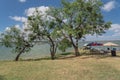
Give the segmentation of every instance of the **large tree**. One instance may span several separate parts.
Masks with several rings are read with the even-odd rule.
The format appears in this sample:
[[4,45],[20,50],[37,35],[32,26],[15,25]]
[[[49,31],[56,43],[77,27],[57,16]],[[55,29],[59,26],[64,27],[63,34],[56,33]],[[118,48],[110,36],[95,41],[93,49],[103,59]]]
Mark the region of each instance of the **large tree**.
[[60,37],[60,33],[59,35],[57,31],[59,30],[59,29],[56,24],[56,20],[55,22],[54,18],[47,14],[48,10],[47,11],[46,10],[44,14],[36,8],[35,12],[33,13],[36,13],[28,17],[28,25],[30,28],[28,30],[32,31],[33,35],[34,35],[32,39],[35,40],[41,41],[42,40],[46,41],[50,46],[50,49],[51,59],[54,59],[55,58],[55,54],[57,49],[58,40]]
[[56,20],[56,21],[59,25],[59,30],[64,37],[70,41],[73,46],[74,50],[75,50],[75,54],[76,56],[80,55],[78,48],[78,41],[84,37],[86,36],[84,35],[91,34],[102,35],[106,30],[110,28],[110,24],[112,23],[108,22],[105,22],[103,19],[103,17],[101,13],[101,8],[102,4],[100,0],[76,0],[70,1],[66,0],[62,0],[62,7],[54,9],[53,8],[51,12],[51,16],[53,16]]
[[12,52],[18,53],[15,59],[15,61],[18,61],[21,54],[26,52],[30,51],[31,47],[33,46],[31,41],[29,41],[31,40],[27,38],[30,38],[25,34],[24,33],[20,28],[14,26],[9,28],[4,32],[2,33],[2,37],[1,42],[2,40],[2,45],[6,47],[12,48]]

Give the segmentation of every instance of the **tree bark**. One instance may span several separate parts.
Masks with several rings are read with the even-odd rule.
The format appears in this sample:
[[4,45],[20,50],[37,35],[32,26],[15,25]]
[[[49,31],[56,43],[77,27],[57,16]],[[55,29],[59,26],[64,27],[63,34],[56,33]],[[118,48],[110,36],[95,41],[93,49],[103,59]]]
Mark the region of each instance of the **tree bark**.
[[77,57],[78,55],[79,57],[80,53],[78,49],[78,40],[80,39],[76,38],[76,42],[75,51]]
[[76,43],[74,43],[74,42],[71,35],[69,35],[71,42],[74,48],[75,54],[77,56],[81,55],[80,54],[79,50],[78,49],[78,38],[76,38]]
[[16,61],[18,61],[20,56],[23,52],[25,49],[26,48],[23,48],[16,57],[15,60]]
[[78,47],[74,47],[76,57],[77,56],[81,55],[80,54],[79,49],[78,51]]
[[51,52],[51,59],[54,60],[55,58],[55,53],[53,52]]
[[56,48],[54,42],[50,36],[48,36],[48,37],[50,41],[51,42],[50,47],[51,59],[54,60],[55,58]]
[[54,56],[55,54],[54,49],[54,45],[52,44],[50,45],[50,49],[51,59],[54,60],[55,59]]

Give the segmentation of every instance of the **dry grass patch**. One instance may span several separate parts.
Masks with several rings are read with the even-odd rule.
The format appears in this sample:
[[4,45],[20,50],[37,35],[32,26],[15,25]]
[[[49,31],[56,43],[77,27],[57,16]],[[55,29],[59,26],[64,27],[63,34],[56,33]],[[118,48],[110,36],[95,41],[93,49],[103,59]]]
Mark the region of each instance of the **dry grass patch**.
[[0,64],[0,80],[120,80],[120,63],[119,65],[120,58],[118,57],[109,57],[111,56],[105,57],[101,57],[99,58],[95,56],[90,56],[91,55],[87,56],[83,56],[72,58],[67,59],[49,60],[31,61],[21,61],[17,62],[11,61],[1,61]]

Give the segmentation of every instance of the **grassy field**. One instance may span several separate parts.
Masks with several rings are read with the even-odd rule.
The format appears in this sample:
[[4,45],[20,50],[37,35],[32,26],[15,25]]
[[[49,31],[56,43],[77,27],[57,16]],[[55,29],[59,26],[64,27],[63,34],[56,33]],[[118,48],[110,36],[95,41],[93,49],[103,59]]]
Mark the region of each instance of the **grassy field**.
[[98,56],[94,56],[86,55],[88,56],[73,57],[64,59],[50,60],[31,61],[20,61],[16,62],[12,61],[1,61],[0,64],[0,80],[120,80],[120,57],[101,56],[97,55]]

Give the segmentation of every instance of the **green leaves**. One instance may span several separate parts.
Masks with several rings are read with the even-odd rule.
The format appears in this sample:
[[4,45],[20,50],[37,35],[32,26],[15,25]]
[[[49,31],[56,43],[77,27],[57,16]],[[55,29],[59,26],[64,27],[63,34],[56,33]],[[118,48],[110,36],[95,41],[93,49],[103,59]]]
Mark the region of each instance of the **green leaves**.
[[[75,0],[71,2],[67,0],[62,0],[62,5],[61,10],[60,8],[58,14],[54,15],[53,15],[56,19],[57,23],[58,23],[63,27],[61,28],[65,31],[65,35],[67,36],[71,35],[72,38],[70,39],[72,43],[73,42],[74,42],[73,45],[75,45],[75,44],[74,40],[79,39],[80,39],[86,35],[88,34],[92,34],[93,36],[93,34],[102,35],[106,30],[110,28],[110,24],[109,22],[105,22],[103,19],[103,18],[102,14],[100,10],[101,10],[102,2],[99,0]],[[59,15],[62,14],[62,16]],[[63,21],[66,20],[66,22]]]
[[[26,37],[22,34],[21,30],[13,26],[14,27],[10,27],[10,30],[3,33],[2,41],[2,45],[4,45],[4,46],[12,48],[15,53],[16,53],[22,52],[21,51],[23,52],[21,53],[28,52],[29,51],[31,46],[31,42],[27,40],[25,40]],[[23,51],[22,51],[22,47],[23,48],[25,48]]]
[[[25,31],[29,31],[32,33],[28,35],[27,34],[22,34],[22,31],[19,29],[15,27],[11,27],[9,31],[7,31],[3,34],[2,39],[3,45],[5,45],[7,47],[12,47],[15,53],[22,53],[30,51],[30,50],[33,45],[34,41],[43,40],[47,40],[50,44],[50,49],[51,53],[55,53],[56,51],[57,43],[58,45],[58,49],[64,51],[69,47],[79,48],[78,47],[78,40],[79,40],[85,37],[85,35],[90,34],[94,35],[93,34],[101,35],[106,32],[105,31],[111,27],[111,22],[105,22],[103,19],[103,17],[101,11],[102,2],[99,0],[72,0],[74,1],[66,0],[62,0],[62,7],[56,8],[50,8],[44,14],[41,12],[36,8],[36,9],[33,15],[28,17],[28,25],[26,25],[30,28],[25,30]],[[26,40],[26,36],[24,35],[27,35],[27,39]]]
[[65,38],[61,40],[58,46],[58,49],[62,51],[63,52],[65,52],[67,48],[72,47],[71,42],[67,39]]

